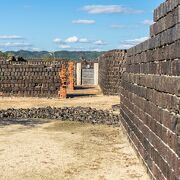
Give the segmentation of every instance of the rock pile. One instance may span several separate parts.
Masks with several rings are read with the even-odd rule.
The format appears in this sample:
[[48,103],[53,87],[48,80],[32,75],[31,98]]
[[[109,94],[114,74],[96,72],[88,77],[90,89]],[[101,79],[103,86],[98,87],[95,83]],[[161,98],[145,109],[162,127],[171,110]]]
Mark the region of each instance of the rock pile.
[[87,107],[65,107],[61,108],[49,107],[44,108],[21,109],[14,109],[0,110],[0,123],[5,123],[6,121],[10,122],[11,118],[14,122],[14,119],[18,120],[21,119],[25,120],[26,119],[54,119],[61,120],[65,121],[65,120],[85,122],[88,123],[99,124],[118,125],[120,121],[119,120],[119,115],[115,115],[109,111],[105,110],[98,110],[93,108]]

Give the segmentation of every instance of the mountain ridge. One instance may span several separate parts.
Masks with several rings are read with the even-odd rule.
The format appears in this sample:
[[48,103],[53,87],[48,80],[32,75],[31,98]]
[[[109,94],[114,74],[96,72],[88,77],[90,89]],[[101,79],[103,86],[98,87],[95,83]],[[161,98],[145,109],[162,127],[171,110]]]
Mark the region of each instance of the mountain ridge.
[[12,51],[0,52],[0,56],[2,54],[4,56],[16,56],[23,57],[25,59],[29,59],[46,58],[44,59],[53,58],[57,58],[68,59],[77,60],[82,59],[82,58],[87,60],[91,60],[95,59],[104,53],[105,52],[91,51],[57,51],[53,52],[45,51],[32,51],[21,50],[17,51]]

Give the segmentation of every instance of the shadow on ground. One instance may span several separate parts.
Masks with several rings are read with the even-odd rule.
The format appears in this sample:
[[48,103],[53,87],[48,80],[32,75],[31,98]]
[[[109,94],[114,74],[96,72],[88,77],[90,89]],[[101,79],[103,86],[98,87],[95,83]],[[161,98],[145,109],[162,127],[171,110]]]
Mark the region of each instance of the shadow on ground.
[[95,89],[95,87],[93,86],[75,86],[75,90],[82,90],[91,89]]
[[69,91],[67,97],[69,98],[82,97],[97,96],[95,95],[99,94],[99,90],[97,86],[92,86],[88,85],[84,86],[83,85],[79,86],[75,86],[75,87],[74,91]]
[[96,96],[96,94],[69,94],[68,93],[67,98],[83,97],[94,96]]
[[34,127],[35,125],[42,124],[50,122],[50,120],[34,119],[1,119],[0,122],[0,127],[2,127],[10,125],[22,125],[27,126]]

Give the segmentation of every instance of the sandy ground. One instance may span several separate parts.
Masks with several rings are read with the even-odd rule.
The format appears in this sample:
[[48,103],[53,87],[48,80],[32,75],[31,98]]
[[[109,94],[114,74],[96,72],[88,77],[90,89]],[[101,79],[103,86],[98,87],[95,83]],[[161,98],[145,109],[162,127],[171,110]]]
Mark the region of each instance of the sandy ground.
[[57,107],[67,107],[74,106],[93,107],[99,109],[110,109],[112,105],[117,104],[119,104],[120,100],[121,99],[117,96],[104,96],[102,95],[100,89],[97,87],[86,86],[88,87],[78,86],[80,87],[76,87],[76,90],[72,92],[68,91],[68,96],[70,97],[66,99],[50,98],[36,98],[16,97],[0,97],[0,109],[15,108],[23,108],[42,107],[48,106]]
[[29,126],[18,125],[0,126],[0,179],[3,180],[149,180],[149,178],[144,167],[138,159],[133,149],[129,143],[126,137],[122,132],[121,128],[115,128],[102,125],[98,125],[94,126],[89,124],[82,124],[75,122],[52,121],[40,124],[33,123]]
[[120,100],[120,98],[116,96],[106,96],[98,95],[96,96],[91,96],[79,98],[80,97],[71,98],[65,99],[67,100],[58,99],[36,98],[29,98],[5,97],[4,98],[0,97],[0,109],[15,108],[23,108],[42,107],[49,106],[58,107],[62,107],[67,106],[65,107],[74,106],[93,107],[99,109],[110,109],[112,105],[117,104],[119,104]]
[[[77,122],[68,122],[44,120],[31,120],[27,125],[14,125],[4,126],[0,124],[0,180],[149,180],[149,178],[144,167],[136,155],[133,149],[129,143],[121,128],[115,128],[102,125],[98,125],[94,126],[89,124],[81,124]],[[74,92],[69,92],[69,98],[64,100],[57,99],[37,98],[0,97],[0,109],[15,108],[26,108],[52,106],[56,107],[75,106],[93,107],[99,109],[111,109],[111,106],[120,102],[120,98],[116,96],[103,96],[98,88],[81,87]]]

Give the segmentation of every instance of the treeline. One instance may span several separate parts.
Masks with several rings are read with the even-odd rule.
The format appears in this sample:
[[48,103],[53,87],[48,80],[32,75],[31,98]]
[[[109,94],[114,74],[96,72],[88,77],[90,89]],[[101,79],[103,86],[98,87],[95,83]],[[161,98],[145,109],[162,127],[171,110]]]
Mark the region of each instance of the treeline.
[[74,60],[78,60],[82,58],[88,60],[93,60],[95,59],[104,53],[105,52],[89,51],[58,51],[54,52],[42,51],[27,51],[22,50],[18,51],[8,51],[4,53],[0,52],[0,57],[1,55],[5,57],[12,56],[16,56],[23,57],[25,59],[43,58],[46,59],[51,58],[49,59],[55,58],[70,59]]
[[8,54],[6,53],[4,53],[0,51],[0,57],[7,58],[8,56]]

